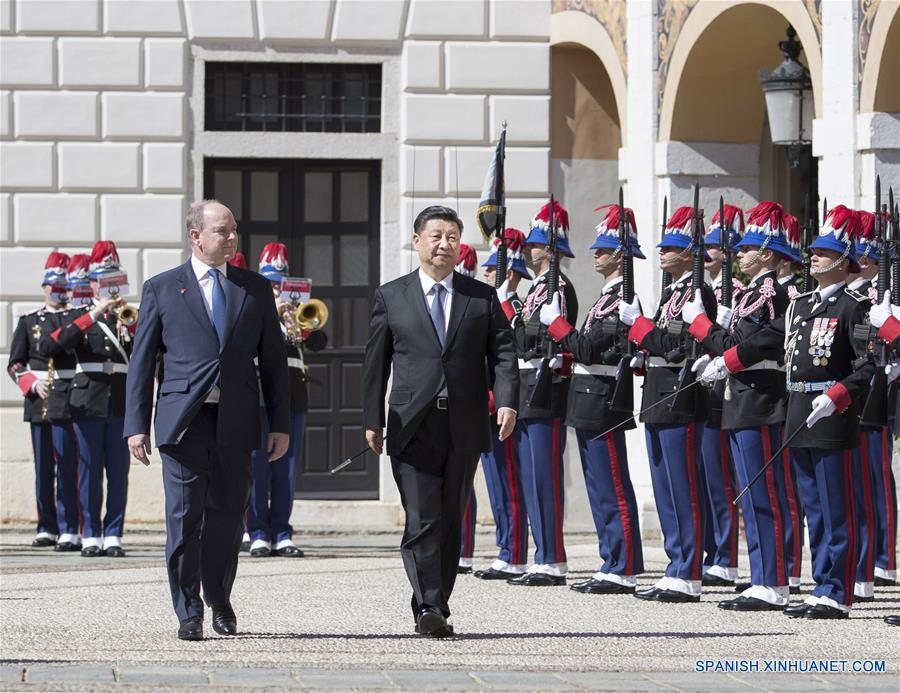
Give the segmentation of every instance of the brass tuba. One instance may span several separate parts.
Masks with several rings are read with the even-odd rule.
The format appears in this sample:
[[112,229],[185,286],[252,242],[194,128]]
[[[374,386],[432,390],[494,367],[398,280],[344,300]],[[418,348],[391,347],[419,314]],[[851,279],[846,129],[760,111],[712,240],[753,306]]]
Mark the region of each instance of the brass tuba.
[[296,309],[293,316],[295,323],[301,330],[309,331],[322,330],[327,323],[329,318],[329,313],[327,305],[319,299],[311,298],[309,301],[299,305]]

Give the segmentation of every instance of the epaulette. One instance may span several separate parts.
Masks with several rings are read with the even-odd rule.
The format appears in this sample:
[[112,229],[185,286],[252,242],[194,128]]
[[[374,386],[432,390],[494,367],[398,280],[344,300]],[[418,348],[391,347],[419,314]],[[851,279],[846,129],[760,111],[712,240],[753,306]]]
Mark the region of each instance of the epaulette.
[[847,295],[854,299],[858,302],[869,302],[870,300],[869,296],[853,289],[845,287],[844,290]]
[[41,307],[37,309],[24,314],[20,315],[20,318],[23,318],[32,316],[37,315],[44,311],[44,307]]
[[508,300],[514,311],[517,316],[522,314],[523,309],[524,305],[520,298],[516,295],[509,298]]

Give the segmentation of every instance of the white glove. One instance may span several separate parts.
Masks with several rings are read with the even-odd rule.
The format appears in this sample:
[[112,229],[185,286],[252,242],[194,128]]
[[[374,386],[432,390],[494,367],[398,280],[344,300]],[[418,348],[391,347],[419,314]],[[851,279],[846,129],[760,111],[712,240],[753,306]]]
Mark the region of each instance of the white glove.
[[551,302],[543,305],[540,310],[540,322],[544,325],[548,326],[552,324],[556,318],[561,317],[560,302],[560,296],[557,292],[552,298]]
[[701,293],[697,292],[694,298],[683,306],[681,315],[684,322],[689,325],[701,315],[705,313]]
[[624,302],[624,300],[620,302],[618,307],[619,317],[622,322],[629,326],[633,326],[637,319],[642,315],[638,298],[635,294],[633,301],[629,304]]
[[885,366],[885,372],[887,376],[888,385],[895,380],[900,376],[900,360],[895,360]]
[[692,367],[692,372],[697,373],[702,373],[706,367],[713,358],[709,355],[703,355],[696,360]]
[[643,368],[645,360],[645,352],[640,351],[635,354],[631,360],[629,365],[632,369],[636,370],[640,370]]
[[876,329],[880,329],[888,319],[892,316],[892,312],[890,302],[890,295],[886,291],[884,297],[880,304],[873,304],[869,312],[869,316],[870,322]]
[[807,427],[812,427],[816,422],[833,414],[836,410],[836,406],[829,396],[823,393],[815,398],[812,403],[812,409],[811,413],[806,420]]
[[725,378],[728,373],[727,367],[725,365],[723,356],[716,356],[705,368],[701,376],[701,380],[705,383],[711,384],[718,380]]
[[548,367],[552,370],[556,370],[561,368],[564,361],[562,355],[557,355],[550,359],[548,363]]
[[724,329],[729,329],[733,312],[734,310],[723,305],[719,304],[717,310],[716,323]]

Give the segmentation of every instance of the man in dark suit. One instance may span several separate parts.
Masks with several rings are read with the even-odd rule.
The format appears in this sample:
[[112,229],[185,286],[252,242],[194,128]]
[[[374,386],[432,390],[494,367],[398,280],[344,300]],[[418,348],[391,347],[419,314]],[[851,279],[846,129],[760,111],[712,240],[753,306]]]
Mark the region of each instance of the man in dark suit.
[[493,288],[453,271],[458,259],[463,224],[453,209],[434,205],[423,210],[415,220],[412,243],[420,258],[420,269],[380,287],[376,292],[366,352],[364,410],[367,442],[374,452],[382,454],[386,387],[393,367],[393,386],[389,397],[387,449],[407,518],[400,550],[413,591],[411,604],[417,632],[436,637],[450,637],[448,600],[454,584],[460,553],[460,527],[461,517],[480,453],[491,450],[488,377],[493,377],[493,394],[498,413],[499,440],[507,439],[515,427],[518,389],[518,377],[513,334]]
[[[193,256],[183,265],[153,277],[144,284],[139,319],[127,382],[124,434],[132,454],[147,466],[151,449],[149,433],[155,376],[159,382],[154,435],[163,461],[167,533],[166,560],[174,608],[180,622],[178,637],[184,640],[202,640],[203,598],[213,611],[213,630],[222,635],[236,634],[236,618],[230,601],[249,490],[251,452],[260,441],[259,382],[269,421],[268,452],[270,461],[284,456],[289,444],[290,397],[286,355],[270,284],[262,275],[227,265],[237,248],[236,222],[228,208],[213,199],[193,204],[186,221]],[[253,359],[259,360],[259,381]]]

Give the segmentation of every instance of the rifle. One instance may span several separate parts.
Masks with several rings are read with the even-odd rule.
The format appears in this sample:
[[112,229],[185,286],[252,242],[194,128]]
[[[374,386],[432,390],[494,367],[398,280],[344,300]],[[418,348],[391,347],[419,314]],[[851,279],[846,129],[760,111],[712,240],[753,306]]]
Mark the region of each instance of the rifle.
[[[672,276],[670,272],[663,270],[661,277],[660,304],[664,301],[665,290],[672,282]],[[662,219],[661,228],[661,240],[665,236],[667,221],[667,196],[664,198]]]
[[506,208],[502,205],[498,217],[497,237],[498,241],[495,274],[495,280],[494,287],[499,288],[505,281],[507,277],[507,248],[505,236],[505,220]]
[[719,209],[720,245],[722,256],[721,281],[721,291],[720,304],[727,308],[732,308],[733,292],[733,274],[732,261],[730,249],[730,229],[726,228],[724,209],[724,201],[722,196],[720,196]]
[[[609,408],[613,411],[633,412],[634,408],[633,391],[633,372],[630,365],[633,354],[633,348],[631,342],[626,340],[626,345],[618,365],[616,384],[609,403]],[[619,188],[619,244],[622,251],[622,302],[629,304],[634,300],[633,253],[630,241],[622,188]],[[616,338],[618,343],[618,330]]]
[[809,248],[812,242],[813,236],[816,233],[818,225],[817,212],[817,206],[814,199],[814,192],[812,187],[810,187],[808,196],[807,217],[806,222],[802,230],[802,246],[801,250],[802,260],[802,269],[801,284],[799,288],[800,293],[808,293],[814,289],[811,273],[811,258]]
[[[688,350],[689,354],[681,369],[678,386],[679,396],[675,397],[670,405],[670,409],[673,413],[686,416],[692,416],[696,409],[696,389],[687,387],[697,380],[697,375],[693,370],[693,366],[700,355],[700,346],[695,339],[689,338]],[[696,299],[698,295],[702,296],[702,289],[704,281],[704,262],[705,258],[703,224],[703,211],[699,209],[699,184],[695,184],[694,189],[694,197],[692,219],[692,239],[693,253],[692,276],[692,300]],[[685,327],[683,321],[677,321],[676,325],[670,324],[670,331],[682,335]]]
[[[537,382],[527,403],[528,407],[544,409],[549,408],[551,403],[552,385],[553,376],[549,364],[556,353],[556,344],[548,335],[546,329],[540,329],[543,357],[536,376]],[[555,223],[555,198],[551,194],[548,235],[548,249],[551,256],[549,269],[547,275],[547,292],[545,304],[550,303],[558,292],[559,286],[559,273],[560,255],[557,248],[558,234]]]
[[894,203],[893,187],[889,188],[889,200],[888,211],[890,215],[891,231],[890,235],[891,247],[892,252],[890,256],[891,270],[891,303],[894,305],[900,305],[900,219],[898,219],[898,213],[900,210]]

